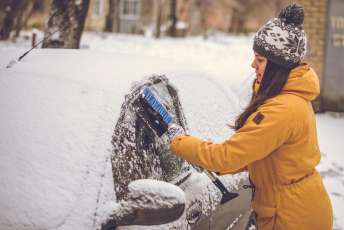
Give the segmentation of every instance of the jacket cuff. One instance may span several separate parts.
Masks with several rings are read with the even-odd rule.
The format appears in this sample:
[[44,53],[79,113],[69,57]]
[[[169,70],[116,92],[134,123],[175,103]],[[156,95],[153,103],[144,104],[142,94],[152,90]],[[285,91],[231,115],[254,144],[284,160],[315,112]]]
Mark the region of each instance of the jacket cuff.
[[189,135],[181,134],[179,134],[175,136],[172,140],[170,144],[171,151],[176,155],[182,156],[182,154],[180,150],[180,145],[183,139],[187,136]]

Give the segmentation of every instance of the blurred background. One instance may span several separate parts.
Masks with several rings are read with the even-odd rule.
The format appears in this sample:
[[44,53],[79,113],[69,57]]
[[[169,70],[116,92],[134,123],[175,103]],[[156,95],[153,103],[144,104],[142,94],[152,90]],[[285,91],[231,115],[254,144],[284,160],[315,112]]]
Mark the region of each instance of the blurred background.
[[[182,37],[202,34],[206,39],[208,34],[215,30],[219,30],[224,32],[241,33],[246,33],[256,31],[267,19],[276,14],[285,5],[291,1],[277,0],[272,1],[264,0],[245,0],[241,1],[237,0],[81,0],[63,1],[41,0],[5,0],[0,2],[1,12],[1,39],[14,39],[19,36],[21,30],[35,28],[42,30],[47,30],[47,22],[51,16],[63,17],[63,13],[69,12],[69,16],[81,16],[81,14],[86,14],[85,19],[77,23],[85,24],[84,29],[88,31],[105,31],[109,32],[151,35],[157,37],[163,36]],[[10,36],[11,30],[16,31]]]
[[252,36],[254,32],[270,18],[276,16],[281,8],[290,3],[298,3],[303,5],[305,9],[305,29],[308,35],[308,49],[307,60],[315,69],[321,79],[322,89],[322,95],[314,105],[317,111],[344,111],[344,80],[341,74],[344,70],[341,62],[344,57],[344,4],[342,0],[240,0],[1,0],[0,5],[0,40],[16,43],[22,31],[33,31],[25,34],[24,39],[31,41],[33,47],[44,38],[43,42],[38,45],[43,48],[80,48],[80,40],[84,31],[91,31],[99,33],[118,33],[133,34],[157,39],[167,37],[182,39],[192,36],[202,36],[205,40],[219,32],[239,36]]

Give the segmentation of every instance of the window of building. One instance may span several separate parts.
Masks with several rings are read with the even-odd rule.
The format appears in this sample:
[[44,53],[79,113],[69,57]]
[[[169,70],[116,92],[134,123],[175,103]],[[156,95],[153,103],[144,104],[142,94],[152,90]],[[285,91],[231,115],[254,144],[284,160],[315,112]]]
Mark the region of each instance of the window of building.
[[140,14],[140,0],[122,0],[120,6],[121,12],[120,14],[121,18],[128,19],[135,19],[139,18]]
[[103,13],[103,3],[104,5],[103,1],[105,0],[96,0],[94,1],[93,10],[93,15],[98,17],[102,15]]

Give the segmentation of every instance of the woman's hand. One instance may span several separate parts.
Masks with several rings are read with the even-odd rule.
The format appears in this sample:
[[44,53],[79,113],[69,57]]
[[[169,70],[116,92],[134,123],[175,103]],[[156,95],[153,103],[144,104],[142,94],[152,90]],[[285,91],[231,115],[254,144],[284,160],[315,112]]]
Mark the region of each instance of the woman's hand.
[[185,134],[185,130],[179,125],[174,123],[170,123],[168,126],[167,134],[170,142],[172,141],[174,137],[181,134]]

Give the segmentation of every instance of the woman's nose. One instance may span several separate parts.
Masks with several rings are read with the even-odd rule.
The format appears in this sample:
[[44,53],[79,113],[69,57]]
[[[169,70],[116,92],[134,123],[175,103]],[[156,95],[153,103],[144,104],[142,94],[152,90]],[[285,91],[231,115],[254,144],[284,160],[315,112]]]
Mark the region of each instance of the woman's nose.
[[251,64],[251,67],[255,69],[256,69],[255,61],[253,60]]

